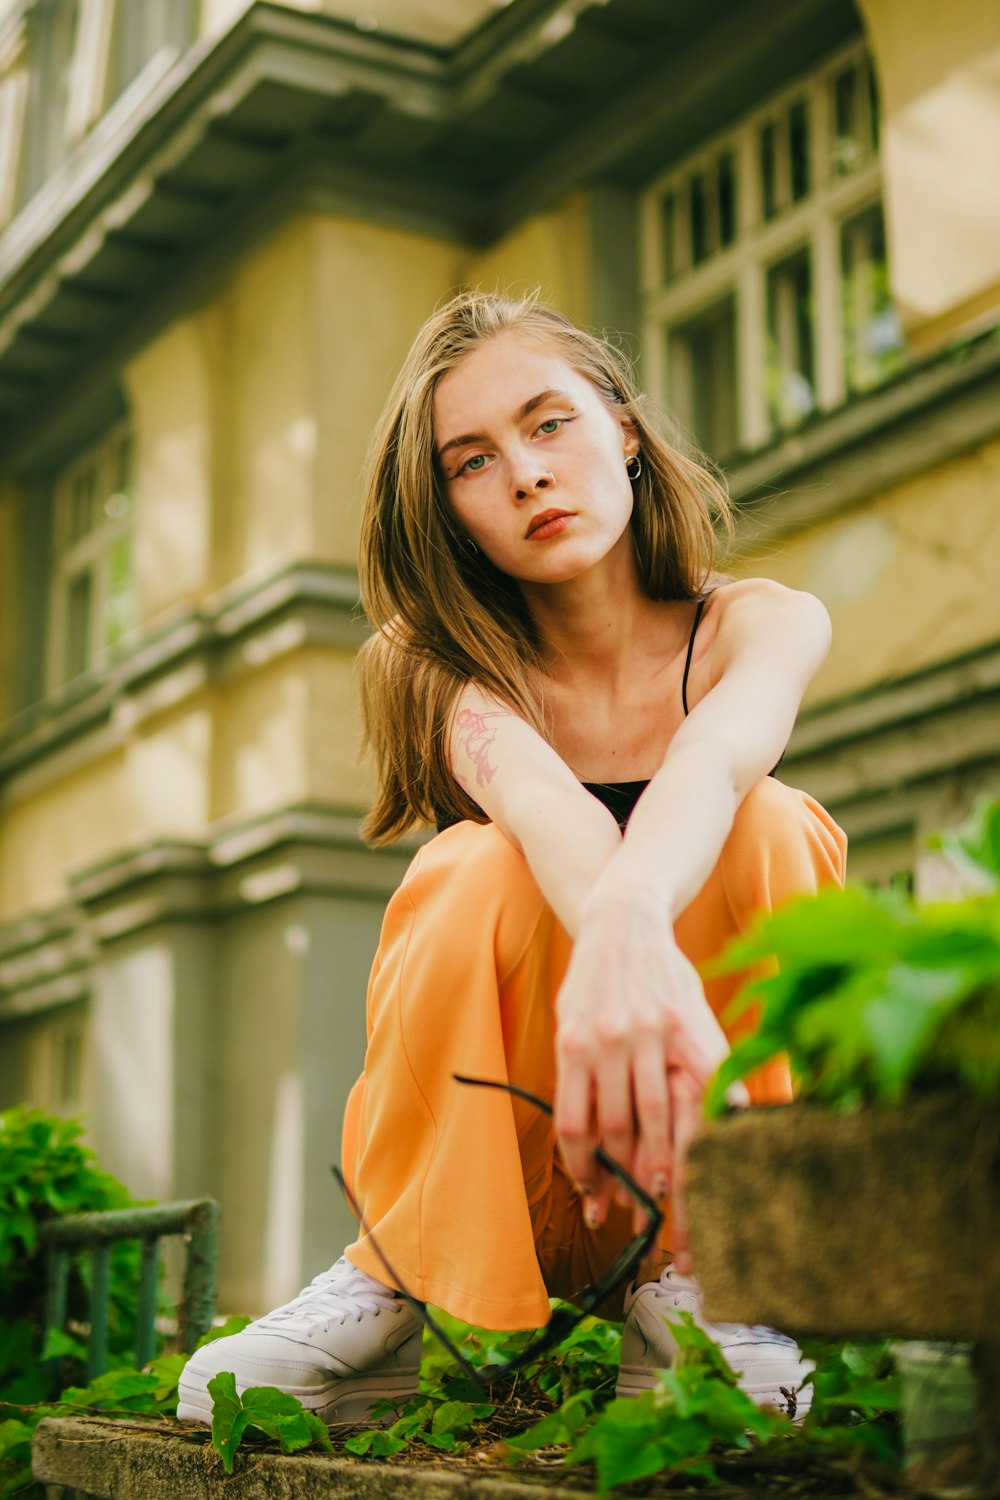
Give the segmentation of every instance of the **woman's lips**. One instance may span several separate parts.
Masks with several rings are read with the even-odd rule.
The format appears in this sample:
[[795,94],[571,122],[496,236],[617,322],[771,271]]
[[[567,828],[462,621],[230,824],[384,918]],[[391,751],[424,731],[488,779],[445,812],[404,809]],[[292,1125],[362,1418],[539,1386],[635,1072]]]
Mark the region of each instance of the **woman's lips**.
[[574,513],[555,511],[548,511],[533,520],[526,535],[526,540],[543,540],[560,534],[572,518]]

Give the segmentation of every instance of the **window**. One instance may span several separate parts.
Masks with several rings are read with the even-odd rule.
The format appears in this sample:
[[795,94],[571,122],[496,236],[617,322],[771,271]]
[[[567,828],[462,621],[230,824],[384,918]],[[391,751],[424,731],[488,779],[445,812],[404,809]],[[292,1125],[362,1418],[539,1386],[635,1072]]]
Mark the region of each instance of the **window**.
[[79,0],[44,0],[29,12],[30,89],[22,202],[31,197],[55,172],[67,157],[70,147],[67,124],[72,89],[74,58],[80,10]]
[[34,0],[22,21],[7,29],[0,23],[0,228],[64,165],[73,150],[115,102],[127,113],[196,34],[196,0]]
[[853,44],[764,104],[743,122],[676,167],[647,192],[643,207],[645,347],[651,351],[650,383],[707,452],[719,460],[761,445],[892,376],[905,358],[901,329],[890,297],[882,210],[877,97],[871,64],[862,44]]
[[103,665],[112,651],[120,645],[134,621],[131,557],[131,515],[132,511],[131,444],[127,426],[120,426],[63,472],[55,486],[54,567],[49,665],[50,685],[55,688]]
[[22,20],[5,38],[0,48],[0,229],[6,225],[16,210],[21,190],[21,169],[24,126],[30,90],[30,75],[28,65],[27,28]]

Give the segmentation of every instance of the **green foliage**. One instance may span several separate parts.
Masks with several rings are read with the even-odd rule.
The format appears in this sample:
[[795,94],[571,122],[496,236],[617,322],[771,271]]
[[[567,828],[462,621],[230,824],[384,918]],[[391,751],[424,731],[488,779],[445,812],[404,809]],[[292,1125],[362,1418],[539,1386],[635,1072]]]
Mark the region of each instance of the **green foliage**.
[[578,1394],[525,1433],[507,1442],[514,1457],[554,1445],[567,1445],[566,1464],[594,1463],[600,1492],[664,1471],[716,1482],[718,1476],[710,1455],[722,1444],[731,1450],[747,1450],[753,1438],[763,1442],[787,1433],[791,1426],[787,1417],[755,1405],[736,1384],[735,1376],[716,1346],[686,1312],[669,1321],[681,1353],[674,1368],[660,1373],[653,1388],[637,1397],[614,1400],[601,1411],[595,1411],[585,1394]]
[[142,1372],[132,1368],[109,1371],[82,1387],[69,1387],[52,1403],[20,1407],[0,1403],[0,1500],[17,1495],[20,1500],[40,1500],[44,1492],[41,1486],[32,1485],[30,1467],[31,1442],[36,1426],[43,1418],[76,1415],[100,1415],[105,1417],[168,1416],[176,1414],[178,1378],[187,1358],[183,1353],[158,1357]]
[[[495,1408],[491,1403],[444,1399],[438,1396],[418,1396],[404,1406],[399,1417],[389,1427],[366,1430],[346,1440],[344,1446],[346,1451],[358,1456],[379,1457],[391,1456],[412,1444],[422,1445],[438,1451],[456,1452],[468,1447],[464,1437],[475,1424],[491,1417]],[[394,1409],[390,1403],[381,1403],[372,1412],[373,1417],[385,1417]]]
[[292,1453],[313,1444],[329,1452],[333,1449],[326,1426],[314,1413],[305,1410],[296,1398],[269,1387],[252,1388],[245,1391],[242,1397],[237,1394],[234,1374],[224,1371],[209,1382],[208,1389],[213,1398],[212,1443],[221,1454],[227,1474],[233,1472],[233,1456],[244,1435],[253,1433],[277,1441],[283,1453]]
[[[21,1107],[0,1113],[0,1401],[15,1404],[36,1402],[53,1393],[41,1357],[44,1320],[45,1273],[44,1254],[39,1244],[39,1229],[46,1220],[68,1214],[126,1208],[134,1203],[126,1188],[98,1166],[92,1152],[79,1143],[81,1122],[56,1118],[36,1109]],[[132,1242],[112,1247],[109,1352],[113,1360],[127,1358],[135,1337],[136,1289],[139,1271],[139,1248]],[[63,1380],[80,1377],[85,1360],[84,1343],[65,1332],[49,1338],[44,1357],[58,1359]],[[90,1264],[75,1262],[70,1276],[67,1309],[70,1327],[86,1322]]]
[[711,1083],[706,1102],[709,1114],[723,1113],[727,1086],[777,1054],[788,1051],[801,1095],[841,1109],[872,1102],[896,1103],[907,1094],[932,1087],[964,1089],[987,1101],[1000,1098],[1000,803],[984,803],[960,832],[941,842],[994,888],[987,893],[921,906],[899,890],[831,889],[793,902],[766,916],[712,967],[712,972],[728,972],[775,959],[780,971],[749,982],[736,1002],[735,1011],[757,1001],[762,1018],[756,1033],[736,1046]]
[[[786,1445],[790,1454],[808,1449],[837,1457],[854,1450],[887,1464],[898,1460],[899,1434],[893,1414],[898,1405],[887,1342],[868,1345],[811,1344],[805,1352],[815,1361],[813,1409],[798,1427],[786,1414],[757,1406],[742,1391],[717,1345],[684,1313],[670,1324],[680,1351],[673,1368],[659,1374],[652,1389],[636,1398],[613,1400],[614,1361],[609,1356],[621,1337],[617,1327],[589,1319],[546,1358],[546,1367],[580,1369],[580,1350],[590,1346],[591,1369],[600,1370],[597,1389],[558,1375],[547,1384],[554,1392],[571,1387],[558,1404],[525,1430],[503,1439],[508,1462],[522,1463],[540,1451],[572,1465],[593,1465],[600,1492],[663,1472],[712,1483],[728,1477],[735,1462],[753,1462],[756,1454]],[[368,1460],[391,1458],[408,1450],[458,1453],[495,1426],[513,1404],[513,1391],[501,1387],[489,1401],[436,1344],[426,1343],[419,1394],[401,1408],[386,1400],[372,1410],[373,1421],[382,1423],[347,1437],[343,1451]],[[289,1452],[314,1442],[326,1448],[326,1430],[292,1398],[265,1387],[237,1397],[233,1378],[225,1374],[209,1385],[215,1404],[212,1439],[231,1473],[234,1452],[245,1435],[268,1435]],[[490,1334],[442,1315],[449,1333],[475,1367],[485,1370],[520,1350],[530,1333]],[[521,1371],[515,1378],[532,1411],[545,1401],[537,1381]],[[463,1388],[472,1392],[469,1400],[454,1395]]]
[[895,1415],[901,1406],[889,1340],[875,1340],[852,1344],[804,1343],[803,1353],[817,1364],[811,1382],[814,1388],[813,1403],[803,1425],[803,1440],[815,1447],[837,1449],[863,1449],[883,1463],[893,1466],[900,1462],[901,1430]]
[[790,1457],[807,1449],[835,1455],[862,1450],[883,1463],[896,1464],[899,1457],[899,1428],[892,1415],[899,1406],[887,1341],[864,1345],[810,1344],[803,1352],[815,1362],[813,1407],[800,1425],[773,1409],[757,1407],[737,1386],[735,1376],[714,1343],[686,1313],[669,1321],[681,1352],[673,1368],[658,1374],[654,1388],[635,1398],[614,1401],[600,1409],[586,1392],[579,1392],[525,1432],[506,1441],[512,1463],[537,1451],[565,1447],[565,1464],[594,1464],[600,1492],[665,1471],[714,1483],[726,1477],[719,1470],[753,1462],[756,1453],[783,1445]]
[[[564,1400],[577,1391],[586,1390],[600,1397],[612,1389],[617,1378],[622,1325],[589,1316],[577,1324],[555,1350],[547,1352],[537,1363],[528,1364],[520,1375],[523,1382],[551,1400]],[[498,1332],[471,1326],[437,1309],[433,1317],[460,1348],[467,1362],[488,1381],[492,1367],[498,1367],[518,1355],[537,1336],[537,1330]],[[445,1399],[449,1394],[475,1397],[477,1391],[451,1357],[429,1333],[425,1336],[420,1388],[424,1394]]]

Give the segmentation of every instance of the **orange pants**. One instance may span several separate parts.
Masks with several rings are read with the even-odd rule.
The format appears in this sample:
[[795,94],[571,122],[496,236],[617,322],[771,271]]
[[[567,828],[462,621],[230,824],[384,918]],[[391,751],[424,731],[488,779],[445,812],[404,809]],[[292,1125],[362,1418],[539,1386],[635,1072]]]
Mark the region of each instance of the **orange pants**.
[[[463,822],[441,833],[420,850],[389,904],[368,990],[368,1044],[363,1075],[350,1095],[344,1127],[343,1166],[374,1237],[410,1293],[474,1324],[494,1329],[536,1328],[549,1320],[549,1295],[568,1296],[599,1276],[631,1234],[631,1212],[613,1208],[600,1231],[585,1227],[579,1198],[557,1154],[552,1120],[526,1102],[454,1082],[453,1072],[514,1082],[551,1101],[554,1091],[554,1006],[572,943],[546,903],[523,857],[495,826]],[[767,778],[745,797],[713,873],[674,926],[679,947],[696,966],[717,955],[755,916],[789,897],[844,878],[846,837],[825,810],[806,793]],[[777,1059],[749,1081],[754,1103],[785,1102],[791,1094],[787,1065]],[[392,1279],[364,1234],[346,1252],[352,1263],[383,1281]],[[714,1011],[720,1015],[746,975],[707,980],[704,990]],[[726,1031],[732,1041],[754,1023],[752,1016]],[[664,1250],[670,1243],[669,1213],[665,1219]]]

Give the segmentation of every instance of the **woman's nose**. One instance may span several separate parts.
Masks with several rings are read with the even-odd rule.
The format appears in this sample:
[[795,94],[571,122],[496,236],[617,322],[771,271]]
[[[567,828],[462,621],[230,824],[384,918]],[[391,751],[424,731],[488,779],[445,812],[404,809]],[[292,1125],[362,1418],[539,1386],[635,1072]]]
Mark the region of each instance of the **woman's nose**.
[[512,469],[512,486],[516,499],[522,500],[539,491],[551,488],[555,482],[553,474],[543,466],[534,455],[526,455],[519,463],[515,463]]

